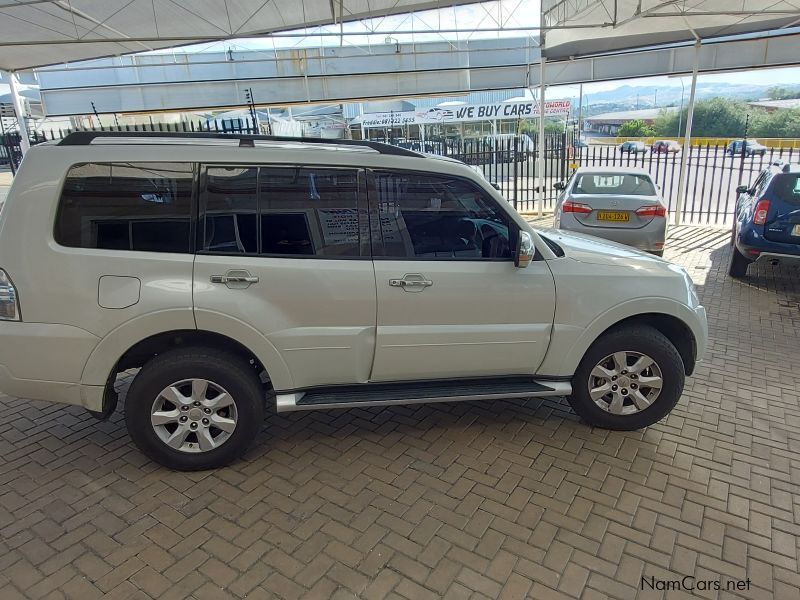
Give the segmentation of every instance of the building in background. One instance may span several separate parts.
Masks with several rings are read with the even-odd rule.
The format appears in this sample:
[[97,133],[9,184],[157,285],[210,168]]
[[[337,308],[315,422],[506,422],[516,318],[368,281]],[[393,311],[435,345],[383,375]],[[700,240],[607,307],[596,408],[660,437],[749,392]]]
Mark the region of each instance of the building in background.
[[675,107],[667,107],[663,108],[655,108],[604,113],[584,118],[584,131],[588,133],[593,133],[601,135],[616,136],[621,126],[628,122],[638,120],[642,121],[648,125],[653,125],[658,116],[664,111],[672,111],[679,110]]

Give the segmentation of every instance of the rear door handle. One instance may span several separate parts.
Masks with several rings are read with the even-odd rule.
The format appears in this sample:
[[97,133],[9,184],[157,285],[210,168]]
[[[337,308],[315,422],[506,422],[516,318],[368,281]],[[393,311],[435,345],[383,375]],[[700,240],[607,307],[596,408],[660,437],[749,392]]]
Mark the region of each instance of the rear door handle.
[[423,274],[405,274],[402,278],[389,280],[389,285],[393,287],[399,287],[408,292],[419,292],[433,285],[433,281],[429,280]]
[[209,280],[213,283],[221,283],[232,289],[243,289],[248,287],[252,284],[259,282],[259,277],[251,275],[247,270],[229,270],[223,275],[211,275]]

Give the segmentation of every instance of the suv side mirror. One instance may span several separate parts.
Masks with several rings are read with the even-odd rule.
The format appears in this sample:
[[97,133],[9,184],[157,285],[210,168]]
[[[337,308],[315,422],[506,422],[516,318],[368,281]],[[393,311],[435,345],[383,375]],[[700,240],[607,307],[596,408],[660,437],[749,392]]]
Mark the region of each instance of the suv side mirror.
[[515,266],[518,268],[526,268],[534,257],[535,253],[535,248],[532,236],[527,231],[520,231],[518,240],[517,249],[515,257]]
[[736,189],[737,194],[741,194],[748,193],[750,188],[746,185],[738,185]]
[[566,184],[563,182],[556,182],[552,185],[555,190],[562,191],[566,188]]

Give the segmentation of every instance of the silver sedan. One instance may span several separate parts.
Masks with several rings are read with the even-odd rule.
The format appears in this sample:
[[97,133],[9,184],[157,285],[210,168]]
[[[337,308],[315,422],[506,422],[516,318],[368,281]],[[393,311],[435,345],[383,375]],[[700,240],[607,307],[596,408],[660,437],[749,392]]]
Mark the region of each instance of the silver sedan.
[[663,255],[667,226],[667,208],[658,188],[647,172],[641,169],[605,167],[580,167],[568,182],[555,184],[556,189],[560,191],[555,212],[555,228],[588,234],[628,245],[661,256]]

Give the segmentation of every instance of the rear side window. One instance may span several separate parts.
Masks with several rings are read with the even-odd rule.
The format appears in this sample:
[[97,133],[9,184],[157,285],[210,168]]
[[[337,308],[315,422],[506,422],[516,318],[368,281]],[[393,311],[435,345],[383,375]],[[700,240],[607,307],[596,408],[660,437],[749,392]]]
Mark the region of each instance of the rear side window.
[[780,200],[788,203],[800,205],[800,175],[796,174],[783,174],[774,178],[773,187],[775,197]]
[[210,253],[246,253],[273,256],[310,256],[336,258],[367,256],[369,240],[366,208],[360,204],[360,184],[358,169],[300,167],[208,167],[206,171],[201,199],[200,216],[203,234],[202,249]]
[[54,234],[57,243],[69,247],[162,252],[191,252],[191,218],[194,172],[190,163],[162,163],[90,163],[73,166],[68,173],[61,195]]

